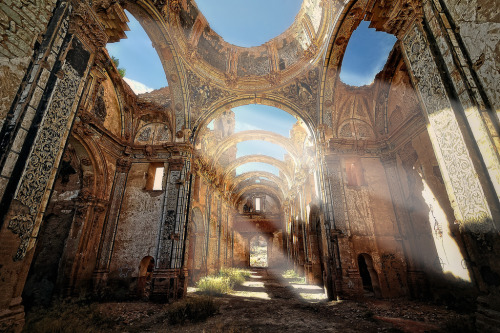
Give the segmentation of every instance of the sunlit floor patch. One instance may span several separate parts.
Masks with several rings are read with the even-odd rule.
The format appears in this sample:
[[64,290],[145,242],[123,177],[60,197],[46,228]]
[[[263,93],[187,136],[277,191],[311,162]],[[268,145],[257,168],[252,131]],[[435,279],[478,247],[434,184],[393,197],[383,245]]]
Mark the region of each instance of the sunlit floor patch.
[[264,282],[256,281],[246,281],[242,283],[242,286],[247,287],[264,288]]
[[234,291],[231,295],[239,297],[252,298],[256,298],[260,299],[269,300],[271,299],[269,295],[265,292],[249,291]]
[[323,293],[299,293],[299,296],[305,300],[312,302],[316,302],[323,301],[327,299],[326,295]]
[[259,275],[252,274],[251,273],[250,278],[257,279],[262,279],[263,277]]
[[323,288],[315,285],[299,284],[291,284],[292,287],[296,289],[303,289],[314,290],[318,290],[323,291]]

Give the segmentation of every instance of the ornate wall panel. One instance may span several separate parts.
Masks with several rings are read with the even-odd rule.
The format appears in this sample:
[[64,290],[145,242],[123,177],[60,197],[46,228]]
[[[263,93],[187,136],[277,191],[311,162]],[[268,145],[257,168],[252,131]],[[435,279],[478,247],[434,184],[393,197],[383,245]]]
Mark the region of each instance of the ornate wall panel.
[[429,132],[438,161],[442,170],[448,192],[455,210],[456,218],[473,232],[487,232],[493,229],[492,216],[470,155],[453,109],[448,99],[447,94],[429,47],[429,43],[416,23],[411,28],[403,39],[403,46],[408,64],[411,70],[415,86],[419,93],[430,124]]

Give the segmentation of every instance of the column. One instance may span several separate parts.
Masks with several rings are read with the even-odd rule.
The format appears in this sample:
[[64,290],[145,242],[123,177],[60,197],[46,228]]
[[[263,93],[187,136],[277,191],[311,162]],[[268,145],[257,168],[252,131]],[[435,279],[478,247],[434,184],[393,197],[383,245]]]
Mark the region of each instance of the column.
[[489,154],[487,148],[491,142],[481,139],[483,125],[479,124],[480,117],[475,116],[475,109],[466,104],[462,98],[457,98],[457,92],[453,85],[458,82],[452,79],[444,57],[435,42],[430,25],[433,19],[428,20],[431,15],[427,9],[424,23],[415,23],[409,28],[402,39],[405,60],[410,70],[413,83],[420,96],[428,123],[428,131],[456,220],[463,235],[467,238],[466,242],[471,258],[479,269],[474,278],[482,291],[498,293],[497,288],[490,277],[500,275],[500,263],[490,244],[500,241],[498,234],[500,217],[498,196],[495,192],[495,177],[491,177],[490,171],[495,169],[495,156],[485,157]]
[[102,232],[97,259],[97,262],[93,277],[94,283],[94,290],[97,292],[101,292],[106,288],[110,265],[119,218],[121,207],[125,191],[129,171],[132,163],[129,158],[121,158],[117,160],[112,192],[109,207]]
[[188,145],[183,146],[179,144],[171,149],[171,156],[168,161],[167,183],[165,193],[165,197],[159,241],[157,249],[157,257],[155,270],[153,274],[152,289],[152,293],[151,297],[157,301],[166,302],[171,299],[176,299],[184,296],[187,289],[187,277],[188,271],[184,264],[184,260],[187,230],[186,230],[188,214],[187,208],[189,199],[190,177],[190,169],[191,147]]

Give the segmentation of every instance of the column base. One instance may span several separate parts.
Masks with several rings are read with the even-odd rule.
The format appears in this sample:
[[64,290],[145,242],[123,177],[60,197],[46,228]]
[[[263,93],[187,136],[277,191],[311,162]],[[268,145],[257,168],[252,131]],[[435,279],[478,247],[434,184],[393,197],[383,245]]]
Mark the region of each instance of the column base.
[[109,272],[108,270],[95,270],[93,274],[93,290],[96,295],[99,295],[106,291]]

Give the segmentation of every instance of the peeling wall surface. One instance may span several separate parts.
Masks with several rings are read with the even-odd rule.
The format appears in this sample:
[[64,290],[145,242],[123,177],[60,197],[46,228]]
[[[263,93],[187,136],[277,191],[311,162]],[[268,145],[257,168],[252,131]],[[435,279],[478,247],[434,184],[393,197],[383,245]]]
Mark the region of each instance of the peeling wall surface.
[[[304,0],[294,23],[284,33],[258,47],[246,48],[230,45],[215,33],[192,0],[142,1],[9,1],[0,2],[0,271],[0,331],[21,331],[26,307],[49,304],[53,298],[89,294],[106,299],[171,302],[186,296],[188,286],[225,267],[249,267],[266,256],[269,269],[296,269],[310,283],[322,286],[329,298],[416,298],[447,304],[474,304],[477,331],[493,331],[500,318],[500,237],[500,177],[499,140],[500,98],[500,21],[497,1],[478,0],[370,1]],[[137,96],[121,76],[105,47],[127,36],[127,9],[144,27],[162,63],[170,86]],[[370,27],[398,38],[384,65],[371,84],[357,87],[344,84],[338,76],[350,37],[363,19],[370,22]],[[236,131],[237,113],[232,109],[249,104],[262,104],[280,109],[297,118],[287,137],[269,130]],[[240,156],[238,143],[264,140],[287,151],[281,160],[263,152]],[[248,162],[267,163],[279,170],[276,174],[260,170],[235,174],[237,168]],[[251,243],[260,238],[260,259],[254,259]]]
[[134,163],[130,169],[119,219],[113,254],[110,267],[110,278],[123,278],[125,274],[127,278],[138,276],[139,264],[144,257],[156,255],[157,241],[159,230],[158,225],[161,218],[164,197],[161,191],[145,190],[146,180],[149,164],[147,163]]

